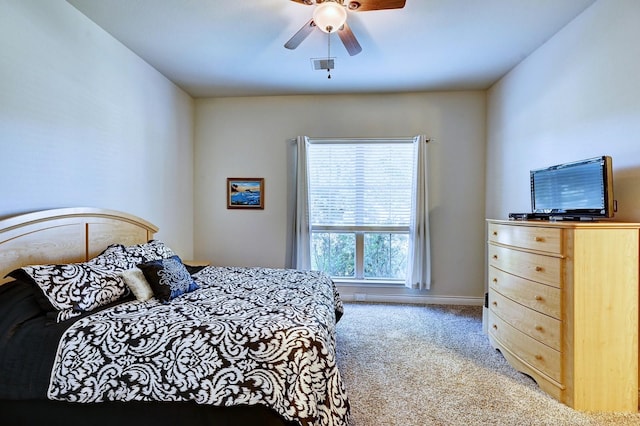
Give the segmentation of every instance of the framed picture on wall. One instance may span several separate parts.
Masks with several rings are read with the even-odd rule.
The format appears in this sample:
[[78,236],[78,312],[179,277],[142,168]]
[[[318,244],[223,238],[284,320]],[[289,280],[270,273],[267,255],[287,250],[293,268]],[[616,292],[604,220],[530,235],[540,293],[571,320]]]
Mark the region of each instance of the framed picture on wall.
[[264,209],[264,178],[227,178],[227,209]]

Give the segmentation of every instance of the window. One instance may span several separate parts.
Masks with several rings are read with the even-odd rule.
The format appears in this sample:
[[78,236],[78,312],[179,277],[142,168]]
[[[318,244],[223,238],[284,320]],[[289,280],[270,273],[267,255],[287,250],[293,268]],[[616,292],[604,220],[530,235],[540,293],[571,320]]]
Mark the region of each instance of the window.
[[331,276],[343,279],[396,281],[402,284],[406,278],[409,249],[413,186],[415,179],[415,146],[412,138],[387,140],[341,140],[309,139],[307,149],[308,196],[311,254],[311,268],[327,272]]

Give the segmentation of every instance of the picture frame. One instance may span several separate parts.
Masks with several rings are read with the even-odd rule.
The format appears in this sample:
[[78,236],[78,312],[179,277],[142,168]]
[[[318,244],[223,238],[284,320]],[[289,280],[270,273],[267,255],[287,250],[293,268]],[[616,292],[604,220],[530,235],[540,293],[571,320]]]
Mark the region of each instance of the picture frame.
[[264,178],[227,178],[227,209],[264,209]]

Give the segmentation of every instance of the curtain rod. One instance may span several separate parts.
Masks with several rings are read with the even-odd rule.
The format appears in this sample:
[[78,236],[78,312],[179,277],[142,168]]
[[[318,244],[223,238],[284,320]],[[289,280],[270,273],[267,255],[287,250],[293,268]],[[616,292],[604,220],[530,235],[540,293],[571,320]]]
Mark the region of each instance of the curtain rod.
[[[413,143],[415,136],[411,136],[407,137],[399,137],[377,138],[343,138],[311,137],[307,137],[310,143],[386,143]],[[433,139],[425,137],[425,143],[429,143]],[[292,141],[297,142],[295,137]]]

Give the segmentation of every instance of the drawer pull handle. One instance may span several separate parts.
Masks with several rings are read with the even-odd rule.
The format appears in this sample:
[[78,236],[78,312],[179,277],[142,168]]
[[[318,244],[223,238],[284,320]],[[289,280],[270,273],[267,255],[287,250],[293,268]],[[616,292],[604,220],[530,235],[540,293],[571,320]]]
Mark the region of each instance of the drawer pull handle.
[[493,236],[497,236],[498,234],[498,232],[497,231],[493,231],[492,235],[493,233]]
[[492,256],[494,260],[497,260],[498,259],[498,255],[495,254]]
[[545,299],[542,296],[536,295],[535,298],[536,301],[542,301]]
[[538,242],[544,242],[544,238],[542,237],[535,237],[535,241]]
[[494,301],[492,302],[493,306],[496,306],[497,308],[497,304],[498,305],[496,301]]
[[493,324],[492,328],[496,330],[498,329],[498,326],[495,324]]
[[542,357],[542,355],[536,354],[535,357],[536,360],[541,361],[545,358]]
[[498,282],[498,279],[497,278],[493,278],[493,282],[496,283]]
[[536,272],[540,272],[544,271],[544,268],[540,266],[536,266],[535,269]]
[[541,326],[540,325],[536,325],[535,328],[535,330],[540,332],[544,331],[544,328]]

